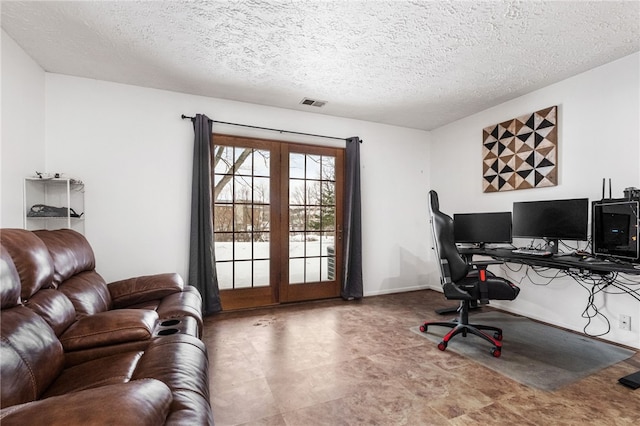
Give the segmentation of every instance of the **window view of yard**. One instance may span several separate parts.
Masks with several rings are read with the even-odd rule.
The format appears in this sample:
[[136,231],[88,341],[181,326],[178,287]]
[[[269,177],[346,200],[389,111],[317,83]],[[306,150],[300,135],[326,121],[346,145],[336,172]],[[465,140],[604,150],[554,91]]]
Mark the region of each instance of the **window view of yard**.
[[[214,146],[214,224],[216,268],[220,289],[234,289],[270,286],[270,251],[271,239],[280,237],[271,235],[270,212],[273,203],[283,204],[281,200],[272,200],[270,192],[271,179],[270,160],[270,151],[251,148],[227,146]],[[287,237],[289,265],[288,269],[289,283],[308,283],[334,280],[336,224],[335,215],[335,158],[328,156],[292,153],[289,157],[288,196]]]

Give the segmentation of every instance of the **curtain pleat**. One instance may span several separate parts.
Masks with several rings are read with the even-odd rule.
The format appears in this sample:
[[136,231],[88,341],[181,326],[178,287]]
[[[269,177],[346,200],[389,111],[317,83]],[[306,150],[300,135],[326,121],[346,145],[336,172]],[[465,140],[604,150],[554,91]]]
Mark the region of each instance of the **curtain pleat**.
[[347,300],[363,298],[362,255],[361,199],[360,182],[360,146],[361,140],[357,137],[348,138],[346,143],[345,200],[344,249],[345,268],[341,293],[342,298]]
[[195,137],[194,144],[191,213],[190,242],[189,271],[189,283],[199,290],[203,300],[203,314],[208,315],[222,310],[221,306],[217,276],[215,266],[215,260],[213,226],[211,194],[212,194],[211,153],[212,121],[205,115],[197,114],[193,121]]

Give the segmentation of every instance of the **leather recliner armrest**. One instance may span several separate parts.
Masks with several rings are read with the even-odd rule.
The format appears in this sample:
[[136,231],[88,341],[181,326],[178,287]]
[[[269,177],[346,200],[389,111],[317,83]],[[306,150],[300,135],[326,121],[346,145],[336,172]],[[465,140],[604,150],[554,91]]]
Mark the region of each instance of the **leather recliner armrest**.
[[4,426],[35,424],[45,424],[53,426],[64,426],[72,424],[123,424],[156,426],[165,423],[173,398],[170,388],[160,381],[152,379],[143,379],[121,384],[110,385],[48,398],[5,408],[0,411],[0,422]]
[[123,308],[153,300],[161,299],[166,296],[173,293],[180,292],[184,289],[184,280],[176,273],[165,273],[131,278],[110,283],[107,286],[111,295],[112,303],[115,309]]
[[152,335],[158,321],[158,315],[155,311],[138,309],[120,309],[103,312],[80,318],[69,327],[59,338],[65,351],[74,351],[135,341],[149,340]]

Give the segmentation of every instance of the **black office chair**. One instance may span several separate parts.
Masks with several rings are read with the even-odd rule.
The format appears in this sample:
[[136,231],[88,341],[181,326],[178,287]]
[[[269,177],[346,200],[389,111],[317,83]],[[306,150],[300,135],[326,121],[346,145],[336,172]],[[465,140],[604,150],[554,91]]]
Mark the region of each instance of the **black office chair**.
[[[471,303],[479,300],[481,304],[486,304],[491,300],[514,300],[517,296],[520,289],[505,279],[497,277],[486,270],[487,266],[498,262],[493,261],[465,262],[459,253],[454,240],[453,221],[451,217],[443,213],[439,209],[438,195],[433,189],[429,193],[429,204],[435,252],[440,265],[441,281],[445,297],[452,300],[460,300],[459,314],[457,319],[448,322],[434,321],[429,321],[420,326],[420,330],[425,333],[430,326],[442,326],[452,328],[438,345],[438,349],[445,351],[449,342],[455,335],[462,334],[465,338],[468,332],[484,339],[493,344],[491,354],[495,357],[500,357],[502,349],[502,329],[495,327],[469,323],[468,316],[469,308]],[[492,331],[494,336],[489,335],[483,330]]]

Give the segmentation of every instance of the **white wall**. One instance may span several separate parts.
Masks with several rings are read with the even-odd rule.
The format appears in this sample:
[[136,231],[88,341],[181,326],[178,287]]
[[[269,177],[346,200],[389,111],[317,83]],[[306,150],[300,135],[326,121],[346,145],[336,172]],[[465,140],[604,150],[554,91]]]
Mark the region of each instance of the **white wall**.
[[[50,172],[61,172],[85,181],[86,234],[95,250],[99,271],[109,280],[165,271],[177,271],[186,277],[188,266],[188,244],[193,127],[179,116],[203,113],[216,120],[341,137],[360,136],[365,142],[361,145],[365,296],[424,287],[426,269],[424,236],[427,232],[425,195],[428,185],[428,132],[314,114],[53,74],[46,74],[47,118],[46,122],[47,164]],[[214,131],[301,142],[344,146],[343,142],[275,133],[214,124]]]
[[1,202],[0,215],[0,223],[2,227],[23,227],[23,209],[22,198],[24,177],[34,175],[36,171],[45,171],[45,71],[38,65],[2,30],[1,35],[1,110],[0,175],[0,198]]
[[[109,281],[134,275],[170,271],[187,274],[190,181],[193,131],[190,122],[179,119],[181,114],[207,113],[212,119],[344,137],[359,135],[364,141],[362,148],[364,259],[365,296],[428,287],[440,289],[433,259],[427,221],[426,193],[430,187],[439,191],[443,209],[448,212],[510,210],[513,201],[581,196],[598,199],[602,177],[611,177],[618,196],[627,185],[640,187],[639,54],[630,56],[430,132],[431,133],[365,122],[45,73],[3,32],[2,37],[2,203],[0,227],[22,226],[22,178],[38,170],[61,172],[86,182],[86,234],[96,252],[99,270]],[[560,183],[558,187],[483,195],[481,183],[481,128],[555,104],[559,105]],[[586,293],[574,281],[554,280],[548,286],[535,286],[523,279],[521,296],[514,302],[502,303],[494,302],[496,306],[582,332],[585,322],[580,316],[586,302]],[[616,295],[597,301],[611,319],[614,330],[604,338],[640,348],[639,332],[640,304],[628,296]],[[325,144],[322,140],[217,125],[216,132]],[[631,314],[633,332],[618,331],[616,319],[620,313]],[[598,322],[588,331],[599,332],[603,325]],[[522,276],[509,272],[519,282]]]
[[[632,186],[640,188],[640,52],[629,56],[432,131],[430,172],[432,188],[438,191],[442,210],[449,213],[463,212],[511,210],[514,201],[587,197],[591,200],[601,199],[602,177],[613,179],[613,197],[622,197],[624,188]],[[555,187],[486,194],[482,192],[481,131],[485,127],[553,105],[559,106],[559,184]],[[571,278],[555,279],[536,278],[535,282],[549,285],[534,285],[530,280],[522,278],[522,272],[506,271],[517,282],[521,281],[521,295],[513,302],[491,302],[496,306],[581,332],[587,323],[581,316],[587,302],[587,292]],[[611,320],[612,330],[603,338],[640,348],[640,302],[627,295],[611,295],[597,298],[597,306]],[[620,314],[632,315],[632,332],[618,330],[618,318]],[[595,335],[605,331],[605,323],[597,318],[587,330]],[[557,271],[548,271],[544,275],[553,276]]]

